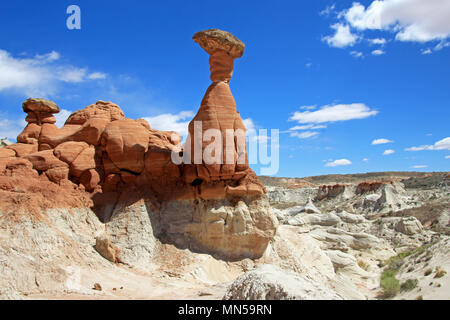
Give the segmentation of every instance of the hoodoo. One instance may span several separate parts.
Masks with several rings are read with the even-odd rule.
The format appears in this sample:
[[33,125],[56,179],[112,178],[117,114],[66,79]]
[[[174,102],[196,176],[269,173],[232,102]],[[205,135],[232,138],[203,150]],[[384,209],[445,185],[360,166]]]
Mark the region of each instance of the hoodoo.
[[[263,185],[248,165],[245,138],[245,128],[228,85],[233,72],[233,60],[243,55],[245,45],[228,32],[212,29],[195,34],[194,39],[210,54],[211,78],[213,82],[207,91],[197,114],[190,124],[188,142],[184,148],[180,145],[181,139],[179,133],[154,130],[147,121],[127,119],[119,106],[111,102],[100,101],[72,114],[60,130],[55,124],[56,120],[53,114],[59,112],[59,107],[52,101],[30,98],[22,104],[28,125],[17,139],[18,143],[2,149],[0,153],[0,188],[7,189],[18,183],[14,174],[29,175],[28,184],[32,185],[32,179],[37,185],[54,184],[40,189],[30,188],[29,193],[58,188],[64,193],[72,185],[84,199],[78,203],[86,203],[86,194],[90,197],[94,211],[102,221],[108,222],[117,211],[141,201],[148,203],[149,214],[154,216],[156,234],[175,245],[228,258],[260,257],[275,234],[277,226],[277,220],[270,212]],[[204,136],[212,129],[224,138],[220,150],[223,162],[209,163],[202,157],[200,163],[173,163],[173,153],[184,154],[194,150],[195,139],[200,139],[202,156],[209,144]],[[196,123],[203,129],[195,133]],[[52,205],[47,201],[43,210]],[[20,163],[21,171],[15,169]]]

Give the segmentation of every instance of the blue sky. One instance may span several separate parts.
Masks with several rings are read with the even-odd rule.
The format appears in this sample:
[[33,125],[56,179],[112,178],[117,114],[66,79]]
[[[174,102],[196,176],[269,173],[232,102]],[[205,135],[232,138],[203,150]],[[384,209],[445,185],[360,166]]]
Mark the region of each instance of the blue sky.
[[[14,138],[25,124],[21,104],[28,96],[50,98],[63,109],[59,118],[60,123],[69,113],[100,100],[108,100],[119,104],[129,118],[147,118],[153,128],[183,131],[197,109],[210,82],[208,56],[191,38],[195,32],[211,28],[219,28],[233,33],[247,45],[244,56],[236,61],[231,88],[242,116],[248,125],[257,129],[280,129],[280,166],[277,176],[307,176],[334,173],[350,173],[380,171],[448,171],[450,166],[450,1],[443,0],[329,1],[232,1],[223,2],[203,1],[49,1],[16,0],[0,3],[0,136]],[[66,26],[66,9],[71,3],[81,7],[81,30],[68,30]]]

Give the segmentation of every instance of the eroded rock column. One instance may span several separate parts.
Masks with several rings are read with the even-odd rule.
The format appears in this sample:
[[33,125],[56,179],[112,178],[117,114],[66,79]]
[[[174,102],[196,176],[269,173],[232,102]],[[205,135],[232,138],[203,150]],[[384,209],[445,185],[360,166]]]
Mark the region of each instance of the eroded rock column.
[[[189,143],[186,151],[190,153],[192,163],[200,157],[202,161],[191,166],[187,166],[184,171],[186,182],[191,183],[196,180],[206,181],[231,180],[238,180],[245,176],[248,165],[245,138],[245,127],[239,113],[236,109],[236,103],[231,92],[229,85],[233,72],[234,59],[241,57],[244,53],[245,45],[230,33],[216,29],[212,29],[196,33],[193,38],[210,56],[211,78],[213,82],[207,90],[197,114],[189,125]],[[205,151],[213,143],[220,143],[219,148],[210,153],[216,161],[209,161],[203,157]],[[208,136],[208,130],[211,134],[211,128],[219,131],[221,135],[221,141],[216,141],[216,137]],[[200,149],[195,147],[196,143],[201,146],[201,155],[199,155]],[[201,123],[201,129],[198,128]]]

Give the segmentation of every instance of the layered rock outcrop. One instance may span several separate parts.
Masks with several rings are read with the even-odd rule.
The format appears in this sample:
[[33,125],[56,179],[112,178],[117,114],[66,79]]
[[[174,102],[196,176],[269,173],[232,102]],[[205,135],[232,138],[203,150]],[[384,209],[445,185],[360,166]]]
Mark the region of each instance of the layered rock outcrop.
[[[207,90],[198,112],[189,125],[189,135],[186,150],[191,155],[190,159],[193,164],[185,164],[184,178],[187,183],[191,183],[196,180],[205,182],[218,181],[229,181],[226,191],[227,194],[241,196],[247,194],[257,195],[264,193],[264,188],[255,177],[248,164],[245,136],[246,130],[230,89],[229,83],[233,74],[234,59],[241,57],[244,53],[245,45],[230,33],[215,29],[212,29],[196,33],[193,38],[210,56],[211,78],[213,82]],[[212,138],[216,144],[215,150],[208,154]],[[211,159],[207,159],[209,154]]]
[[[48,100],[31,98],[23,103],[23,109],[27,114],[27,126],[17,139],[18,143],[0,150],[0,188],[10,191],[14,174],[14,169],[19,163],[40,181],[66,187],[71,184],[76,189],[89,193],[94,210],[102,221],[108,221],[116,207],[134,203],[140,199],[150,200],[154,208],[189,207],[192,213],[185,221],[179,218],[185,215],[162,209],[158,219],[169,227],[164,231],[168,239],[175,242],[184,241],[189,243],[189,247],[234,258],[260,256],[275,233],[277,223],[266,205],[255,205],[263,197],[265,190],[256,175],[248,166],[245,139],[245,128],[228,85],[233,71],[233,60],[243,55],[244,44],[227,32],[216,30],[208,30],[197,34],[193,37],[211,56],[212,85],[207,91],[199,111],[189,126],[189,141],[183,148],[179,133],[154,130],[147,121],[127,119],[119,106],[111,102],[100,101],[72,114],[60,130],[56,125],[54,114],[60,110],[56,104]],[[203,151],[209,147],[208,129],[214,129],[225,138],[231,129],[231,139],[219,145],[212,157],[218,161],[212,163],[203,157]],[[222,212],[217,207],[217,201],[224,201],[231,209]],[[192,160],[200,155],[200,163],[185,161],[190,151]],[[201,154],[196,154],[194,146],[199,140]],[[193,129],[198,122],[202,127],[198,134]],[[184,161],[177,162],[172,159],[181,155]],[[219,155],[229,156],[224,164]],[[243,136],[238,137],[235,131]]]

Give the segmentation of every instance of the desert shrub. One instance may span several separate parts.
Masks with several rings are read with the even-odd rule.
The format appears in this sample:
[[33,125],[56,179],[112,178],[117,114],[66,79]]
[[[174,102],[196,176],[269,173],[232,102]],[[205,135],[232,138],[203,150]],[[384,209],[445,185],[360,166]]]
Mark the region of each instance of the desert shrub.
[[424,300],[423,297],[424,296],[420,296],[416,297],[416,300]]
[[431,268],[427,269],[424,273],[424,276],[429,276],[432,272],[433,270]]
[[365,262],[363,260],[359,260],[358,262],[358,266],[364,270],[367,271],[369,267],[369,265]]
[[383,289],[383,297],[386,298],[391,298],[393,297],[399,292],[400,288],[400,283],[398,279],[397,280],[395,276],[397,271],[388,269],[388,270],[384,271],[381,276],[381,286]]
[[408,279],[407,281],[401,284],[400,289],[402,292],[406,291],[410,291],[416,288],[418,284],[418,280],[416,279]]

